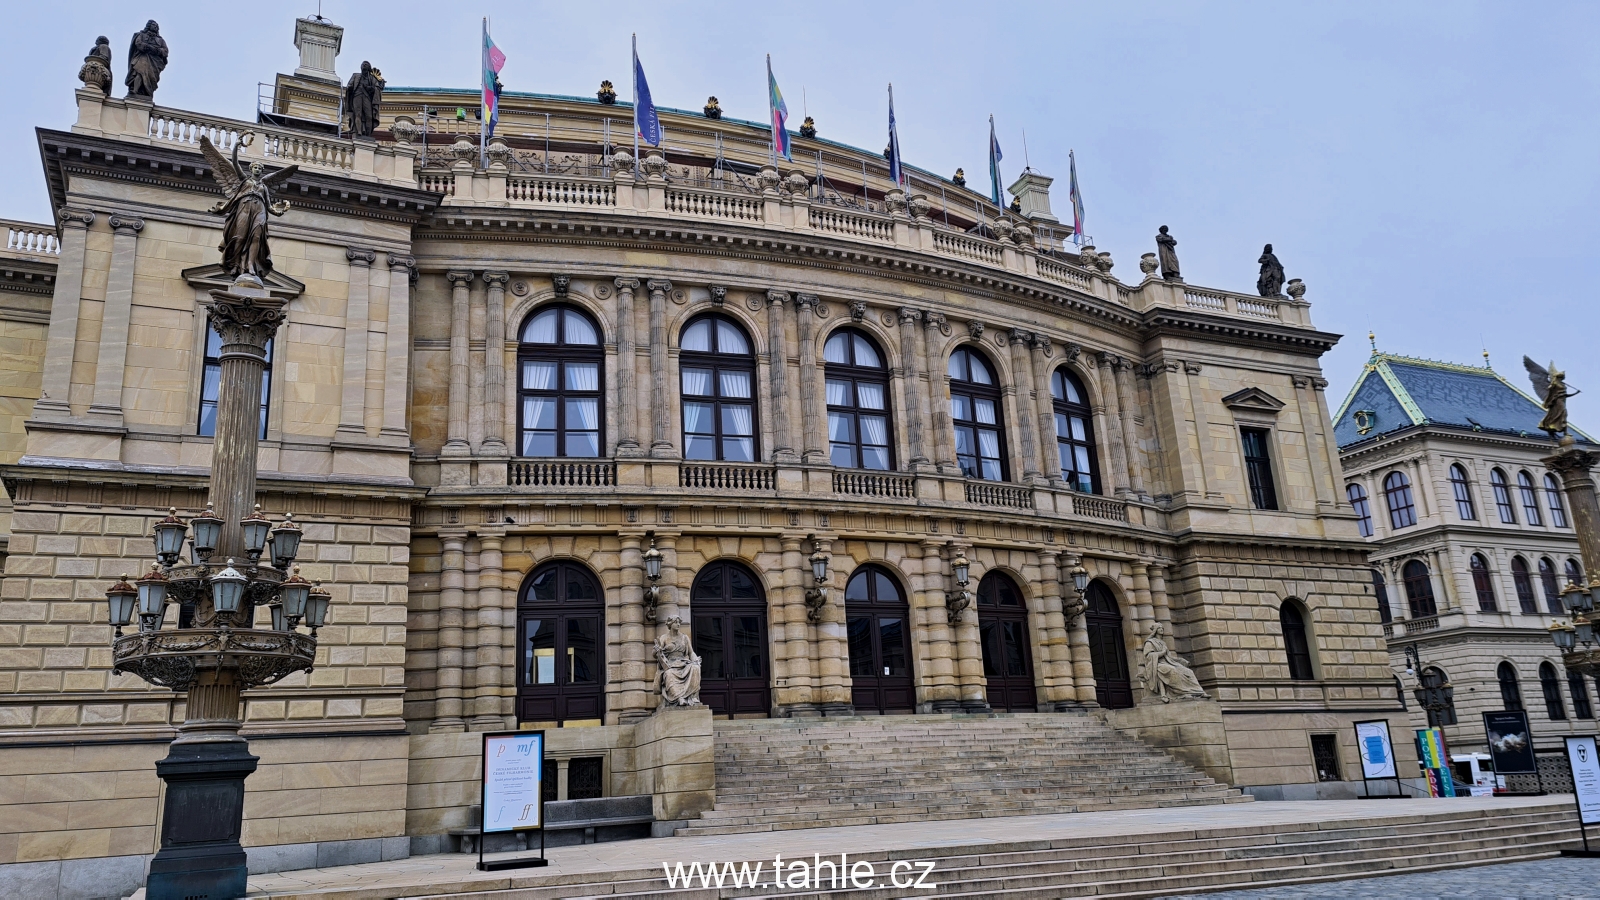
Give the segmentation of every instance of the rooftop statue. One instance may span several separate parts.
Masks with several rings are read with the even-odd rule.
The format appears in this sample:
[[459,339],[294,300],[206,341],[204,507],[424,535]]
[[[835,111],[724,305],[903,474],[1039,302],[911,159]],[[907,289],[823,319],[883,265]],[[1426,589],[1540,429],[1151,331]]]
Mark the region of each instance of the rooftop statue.
[[223,255],[222,265],[225,273],[236,280],[249,276],[263,280],[272,270],[268,239],[268,215],[283,216],[291,206],[287,200],[273,200],[272,191],[281,186],[299,170],[297,164],[264,176],[261,163],[251,163],[246,169],[238,160],[239,149],[253,140],[255,134],[247,132],[234,145],[231,158],[225,155],[203,134],[200,139],[201,149],[226,197],[210,211],[225,216],[223,243],[219,247]]
[[151,100],[159,84],[160,75],[168,61],[168,46],[160,34],[157,21],[150,20],[143,29],[133,36],[128,55],[128,70],[125,80],[129,98]]
[[1169,281],[1182,281],[1178,259],[1175,251],[1176,239],[1168,233],[1168,226],[1162,225],[1159,230],[1156,240],[1162,277]]
[[1257,285],[1259,295],[1263,297],[1278,298],[1283,296],[1282,291],[1285,280],[1285,273],[1283,267],[1273,252],[1271,244],[1266,244],[1261,256],[1258,260],[1261,267]]
[[349,117],[351,132],[355,137],[371,138],[377,128],[383,90],[385,83],[380,72],[367,61],[363,61],[360,71],[352,75],[345,89],[344,101],[346,113]]
[[1537,427],[1554,437],[1568,430],[1567,399],[1580,393],[1576,390],[1568,390],[1565,381],[1565,373],[1557,369],[1553,361],[1547,371],[1525,355],[1523,362],[1546,413]]
[[85,58],[79,73],[79,77],[86,87],[95,87],[109,97],[112,86],[111,64],[112,56],[107,37],[101,36],[96,39],[96,45]]

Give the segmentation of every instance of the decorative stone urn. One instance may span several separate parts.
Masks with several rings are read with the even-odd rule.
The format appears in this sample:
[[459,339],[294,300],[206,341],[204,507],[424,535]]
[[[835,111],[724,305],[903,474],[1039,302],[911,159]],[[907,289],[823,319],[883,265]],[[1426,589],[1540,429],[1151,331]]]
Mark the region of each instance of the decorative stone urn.
[[668,164],[663,154],[658,150],[652,150],[647,152],[640,165],[646,176],[652,180],[664,179],[668,168]]
[[1287,294],[1293,299],[1297,301],[1302,301],[1306,291],[1306,286],[1301,278],[1290,279],[1285,289]]
[[397,144],[404,145],[410,145],[415,139],[419,132],[416,122],[410,116],[397,116],[391,124],[390,132]]
[[810,182],[802,172],[795,170],[786,175],[783,183],[785,192],[794,197],[803,197],[809,193]]
[[1139,267],[1144,276],[1154,278],[1159,267],[1157,256],[1154,252],[1142,254],[1139,263]]
[[926,220],[928,216],[932,206],[927,197],[921,194],[912,196],[909,202],[909,206],[910,214],[917,220]]
[[478,153],[478,146],[466,136],[460,136],[452,145],[450,151],[455,160],[453,167],[458,168],[474,168]]
[[489,141],[485,151],[489,161],[489,168],[493,171],[505,171],[508,167],[511,157],[511,147],[497,136]]

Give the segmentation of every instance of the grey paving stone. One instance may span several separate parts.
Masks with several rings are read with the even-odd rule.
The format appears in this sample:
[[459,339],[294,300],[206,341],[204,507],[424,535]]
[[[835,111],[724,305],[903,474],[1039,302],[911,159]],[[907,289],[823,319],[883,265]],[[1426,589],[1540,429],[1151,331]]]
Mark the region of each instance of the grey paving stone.
[[1167,900],[1369,900],[1376,897],[1391,900],[1585,900],[1600,898],[1600,858],[1555,858],[1543,861],[1467,867],[1450,871],[1408,874],[1341,881],[1293,887],[1231,891],[1171,897]]

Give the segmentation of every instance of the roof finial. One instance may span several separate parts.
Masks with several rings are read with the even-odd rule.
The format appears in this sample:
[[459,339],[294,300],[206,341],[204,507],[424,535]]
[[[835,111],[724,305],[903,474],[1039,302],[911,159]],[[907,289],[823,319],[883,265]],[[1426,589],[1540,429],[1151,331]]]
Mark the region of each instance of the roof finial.
[[1372,350],[1375,354],[1377,351],[1375,339],[1375,332],[1369,330],[1369,341],[1371,345]]
[[1490,362],[1490,355],[1488,350],[1485,347],[1482,351],[1482,355],[1484,360],[1484,365],[1485,369],[1492,369],[1492,366]]

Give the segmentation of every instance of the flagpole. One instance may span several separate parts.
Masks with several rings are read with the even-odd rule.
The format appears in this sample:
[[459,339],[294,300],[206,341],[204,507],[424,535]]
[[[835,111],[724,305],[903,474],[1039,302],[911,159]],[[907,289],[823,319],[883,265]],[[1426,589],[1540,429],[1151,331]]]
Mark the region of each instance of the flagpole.
[[772,107],[772,99],[771,95],[773,79],[769,52],[766,56],[766,66],[768,78],[769,110],[769,119],[771,123],[770,158],[771,164],[776,168],[777,151],[776,147],[777,141],[777,123],[775,111]]
[[634,175],[637,180],[640,171],[639,160],[638,88],[638,78],[637,39],[636,32],[632,38],[632,80],[633,88],[632,92],[634,167]]
[[[486,93],[489,88],[485,74],[488,70],[487,47],[487,17],[483,17],[482,22],[482,30],[480,48],[480,79],[482,90]],[[480,167],[486,167],[486,148],[487,120],[488,112],[484,104],[484,94],[480,94]]]

